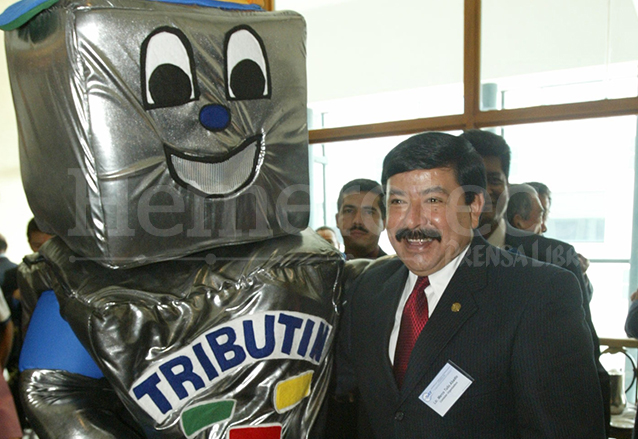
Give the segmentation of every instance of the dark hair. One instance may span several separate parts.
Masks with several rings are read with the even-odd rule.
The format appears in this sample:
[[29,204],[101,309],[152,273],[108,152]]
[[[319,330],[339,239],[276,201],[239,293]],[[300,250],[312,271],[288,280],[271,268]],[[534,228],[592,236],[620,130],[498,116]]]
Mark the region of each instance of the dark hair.
[[5,237],[4,236],[0,234],[0,253],[5,253],[8,247],[8,244]]
[[532,204],[531,193],[522,191],[518,191],[510,195],[507,208],[507,219],[509,223],[513,225],[514,224],[513,220],[517,213],[524,219],[529,220],[532,208]]
[[382,219],[385,219],[386,215],[384,191],[382,186],[376,181],[368,179],[355,179],[345,184],[340,190],[337,202],[338,212],[340,210],[343,203],[343,199],[346,194],[355,192],[362,193],[366,193],[371,192],[379,196],[379,207]]
[[336,237],[336,233],[335,231],[332,227],[328,226],[321,226],[317,228],[316,227],[315,232],[319,232],[323,230],[326,230],[334,233]]
[[497,157],[500,159],[503,172],[509,179],[510,164],[511,160],[511,150],[504,138],[494,133],[477,129],[471,129],[463,132],[460,136],[468,141],[476,150],[481,157]]
[[423,169],[450,168],[455,172],[458,184],[465,189],[465,204],[471,204],[477,193],[485,193],[486,187],[486,177],[484,164],[481,158],[468,141],[463,138],[439,132],[427,132],[415,135],[402,142],[389,152],[383,161],[382,183],[384,187],[389,178],[400,173]]
[[32,233],[38,232],[42,232],[42,231],[38,226],[35,220],[35,218],[33,218],[28,222],[27,229],[27,239],[29,239]]
[[540,197],[544,195],[548,197],[550,203],[551,205],[551,192],[547,185],[543,183],[539,182],[527,182],[529,183],[524,183],[534,188]]

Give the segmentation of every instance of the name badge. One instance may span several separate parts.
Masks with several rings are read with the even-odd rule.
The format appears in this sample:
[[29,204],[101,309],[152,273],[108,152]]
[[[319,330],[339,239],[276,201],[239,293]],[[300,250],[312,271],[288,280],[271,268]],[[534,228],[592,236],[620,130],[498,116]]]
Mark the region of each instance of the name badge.
[[472,383],[473,379],[452,362],[450,360],[441,370],[420,396],[419,399],[436,412],[443,417]]

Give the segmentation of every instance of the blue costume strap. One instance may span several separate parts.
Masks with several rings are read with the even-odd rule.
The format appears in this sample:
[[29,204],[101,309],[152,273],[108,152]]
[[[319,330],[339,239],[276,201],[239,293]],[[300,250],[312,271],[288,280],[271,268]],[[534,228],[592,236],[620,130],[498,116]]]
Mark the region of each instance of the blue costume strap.
[[67,322],[61,317],[58,301],[52,289],[43,293],[39,299],[30,321],[23,345],[19,361],[19,370],[38,369],[63,370],[93,378],[102,378],[103,374],[86,350],[81,344]]
[[[0,16],[0,30],[9,31],[17,28],[23,25],[40,12],[56,4],[60,0],[20,0],[7,8]],[[261,11],[262,9],[259,5],[253,4],[234,3],[225,1],[207,0],[153,0],[169,3],[173,3],[209,7],[232,10],[250,10]]]
[[40,12],[50,7],[59,1],[57,0],[22,0],[9,6],[0,16],[0,29],[7,31],[20,27]]
[[206,7],[210,7],[222,9],[233,10],[244,10],[261,11],[263,10],[259,5],[255,4],[251,4],[235,3],[227,1],[203,0],[153,0],[168,3],[174,3],[188,5],[194,5]]

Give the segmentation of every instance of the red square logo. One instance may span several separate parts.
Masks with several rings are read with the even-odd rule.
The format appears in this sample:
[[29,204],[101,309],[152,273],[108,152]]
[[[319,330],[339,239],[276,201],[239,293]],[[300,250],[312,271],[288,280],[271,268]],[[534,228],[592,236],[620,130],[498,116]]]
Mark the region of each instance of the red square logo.
[[281,439],[282,427],[281,425],[270,425],[268,426],[259,426],[237,427],[232,428],[229,432],[229,439]]

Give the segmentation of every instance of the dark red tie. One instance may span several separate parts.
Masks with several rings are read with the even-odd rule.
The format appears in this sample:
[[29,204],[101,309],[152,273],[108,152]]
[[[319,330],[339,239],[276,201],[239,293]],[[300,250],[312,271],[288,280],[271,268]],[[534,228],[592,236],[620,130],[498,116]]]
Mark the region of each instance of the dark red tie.
[[394,375],[399,388],[401,388],[412,350],[421,331],[427,322],[429,312],[427,298],[424,292],[425,288],[429,285],[429,280],[427,276],[425,277],[418,277],[415,285],[405,305],[402,316],[395,354],[394,363]]

